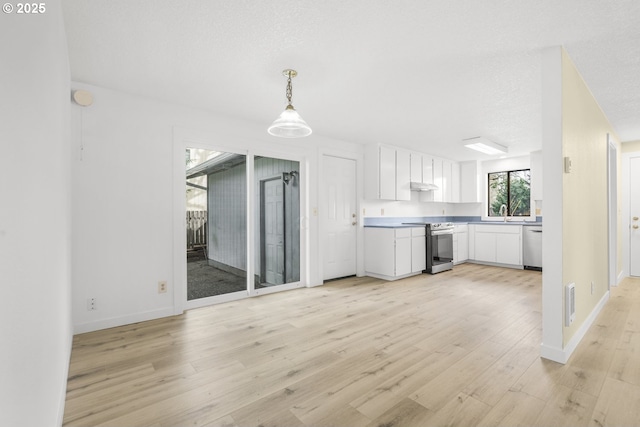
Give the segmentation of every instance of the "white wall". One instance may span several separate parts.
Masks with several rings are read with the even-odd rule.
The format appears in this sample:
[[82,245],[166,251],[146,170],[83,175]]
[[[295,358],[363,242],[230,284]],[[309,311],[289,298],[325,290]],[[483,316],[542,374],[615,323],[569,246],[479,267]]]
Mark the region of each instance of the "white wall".
[[0,336],[2,340],[0,355],[0,426],[59,426],[62,420],[72,333],[70,310],[70,211],[69,134],[69,68],[66,41],[59,1],[46,2],[46,13],[39,15],[2,14],[0,29],[0,57],[2,61],[0,68],[0,142],[2,146],[0,161],[0,279],[3,295],[0,304]]
[[[304,201],[306,256],[309,262],[301,280],[310,285],[322,283],[320,267],[318,217],[307,213],[318,204],[318,158],[325,152],[361,156],[361,145],[323,138],[314,134],[305,139],[287,140],[266,134],[266,124],[239,121],[205,111],[170,104],[81,83],[72,83],[72,87],[86,89],[94,94],[94,105],[85,108],[73,106],[72,180],[73,186],[73,309],[75,332],[83,332],[170,315],[182,311],[180,285],[172,279],[182,276],[175,263],[181,249],[174,254],[174,224],[183,220],[184,213],[175,211],[175,199],[184,195],[184,184],[176,184],[174,168],[184,168],[184,152],[175,151],[176,136],[193,142],[192,146],[286,158],[293,156],[301,159],[301,169],[308,171],[302,183],[301,196]],[[165,294],[157,294],[157,283],[167,279],[169,291]],[[87,311],[87,298],[97,298],[97,311]]]
[[[543,235],[543,339],[541,351],[543,356],[562,363],[566,362],[591,325],[609,297],[608,262],[608,199],[607,164],[608,134],[618,141],[612,127],[569,57],[561,46],[544,51],[542,65],[543,75],[542,120],[545,217],[545,231]],[[575,321],[570,325],[565,325],[563,317],[564,288],[571,283],[575,283]],[[571,172],[563,170],[563,160],[565,156],[572,159]]]

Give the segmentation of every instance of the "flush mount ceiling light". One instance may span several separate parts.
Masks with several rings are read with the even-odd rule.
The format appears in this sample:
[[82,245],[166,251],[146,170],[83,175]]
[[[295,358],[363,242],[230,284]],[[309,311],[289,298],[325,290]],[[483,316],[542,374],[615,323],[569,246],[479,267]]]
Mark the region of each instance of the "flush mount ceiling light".
[[289,138],[305,137],[312,133],[311,129],[294,108],[292,104],[292,86],[291,79],[297,76],[297,71],[290,69],[283,70],[283,75],[287,77],[286,96],[288,103],[285,109],[280,115],[272,124],[268,129],[268,133],[274,136]]
[[490,155],[502,154],[506,154],[508,151],[508,147],[501,145],[482,137],[473,137],[475,138],[464,139],[463,143],[465,147]]

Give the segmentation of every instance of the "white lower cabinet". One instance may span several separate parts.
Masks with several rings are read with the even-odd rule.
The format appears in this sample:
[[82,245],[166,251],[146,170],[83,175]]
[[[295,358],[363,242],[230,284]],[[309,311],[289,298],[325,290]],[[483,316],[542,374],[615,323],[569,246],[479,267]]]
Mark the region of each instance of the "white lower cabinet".
[[453,245],[453,260],[454,264],[459,264],[464,262],[468,260],[469,256],[468,225],[464,224],[454,224]]
[[475,261],[489,263],[507,265],[522,268],[522,227],[519,225],[473,225],[469,227],[469,258]]
[[[390,280],[394,280],[420,273],[426,266],[425,242],[424,227],[406,228],[387,228],[365,227],[364,237],[365,249],[365,275]],[[422,261],[418,260],[422,256]]]
[[426,240],[425,234],[426,230],[424,226],[419,228],[411,228],[411,273],[420,273],[426,269]]

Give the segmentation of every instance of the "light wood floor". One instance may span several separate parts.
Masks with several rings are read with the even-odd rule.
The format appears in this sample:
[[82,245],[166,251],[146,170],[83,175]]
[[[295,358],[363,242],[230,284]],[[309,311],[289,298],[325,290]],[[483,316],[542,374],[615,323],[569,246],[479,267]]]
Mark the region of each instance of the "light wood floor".
[[402,427],[435,425],[488,426],[623,426],[640,425],[640,280],[626,280],[612,291],[611,299],[566,366],[540,359],[541,325],[541,273],[465,264],[437,276],[422,275],[396,282],[359,278],[330,282],[321,287],[291,291],[189,311],[184,315],[80,335],[74,338],[64,422],[64,426],[295,426]]

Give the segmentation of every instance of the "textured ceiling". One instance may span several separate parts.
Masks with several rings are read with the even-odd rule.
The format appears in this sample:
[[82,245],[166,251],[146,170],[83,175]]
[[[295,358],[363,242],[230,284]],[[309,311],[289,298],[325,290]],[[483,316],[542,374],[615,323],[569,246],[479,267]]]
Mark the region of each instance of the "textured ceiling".
[[461,147],[460,140],[480,135],[510,147],[511,154],[521,154],[541,148],[540,53],[546,47],[564,45],[622,141],[640,140],[640,1],[634,0],[464,0],[324,0],[320,1],[244,0],[62,0],[73,80],[208,110],[262,124],[267,128],[285,106],[283,68],[295,68],[299,74],[293,81],[293,104],[317,134],[358,143],[389,143],[459,160],[482,158]]

